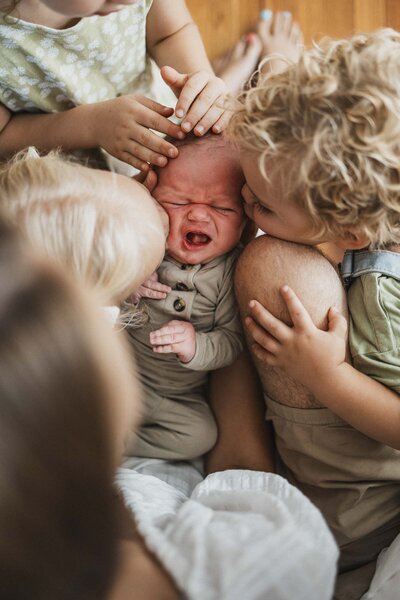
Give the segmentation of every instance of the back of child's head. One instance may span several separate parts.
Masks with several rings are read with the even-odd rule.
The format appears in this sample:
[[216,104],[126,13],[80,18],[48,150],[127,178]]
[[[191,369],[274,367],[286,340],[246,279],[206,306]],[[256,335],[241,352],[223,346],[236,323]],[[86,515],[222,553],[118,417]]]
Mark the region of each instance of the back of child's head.
[[237,108],[230,124],[229,133],[243,151],[258,154],[261,172],[267,179],[269,169],[280,169],[288,190],[288,196],[304,208],[314,221],[316,234],[329,233],[341,238],[347,237],[356,231],[364,235],[372,247],[383,247],[400,240],[400,33],[387,29],[338,41],[325,40],[303,54],[298,63],[279,73],[260,78],[257,86],[239,96]]
[[165,239],[160,217],[147,192],[140,184],[132,184],[137,197],[128,198],[119,196],[117,188],[117,178],[123,177],[108,173],[106,182],[103,172],[87,168],[69,161],[55,153],[40,157],[31,149],[18,155],[0,170],[0,206],[8,217],[31,243],[39,247],[55,260],[70,269],[78,280],[90,285],[99,292],[104,303],[116,302],[140,285],[155,268],[162,257]]
[[58,268],[29,256],[19,244],[14,233],[0,221],[0,583],[0,600],[98,600],[106,598],[114,576],[117,558],[117,531],[118,525],[112,481],[117,459],[116,440],[120,417],[115,415],[113,406],[129,402],[135,402],[137,390],[127,371],[127,365],[115,331],[95,318],[91,304]]

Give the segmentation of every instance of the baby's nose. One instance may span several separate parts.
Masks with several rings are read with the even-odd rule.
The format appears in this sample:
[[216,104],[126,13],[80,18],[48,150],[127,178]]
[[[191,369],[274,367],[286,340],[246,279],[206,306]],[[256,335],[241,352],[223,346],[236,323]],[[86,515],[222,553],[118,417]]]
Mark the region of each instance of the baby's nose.
[[204,205],[199,204],[195,204],[191,206],[191,207],[188,214],[189,219],[196,221],[208,221],[210,216],[209,209],[209,207]]

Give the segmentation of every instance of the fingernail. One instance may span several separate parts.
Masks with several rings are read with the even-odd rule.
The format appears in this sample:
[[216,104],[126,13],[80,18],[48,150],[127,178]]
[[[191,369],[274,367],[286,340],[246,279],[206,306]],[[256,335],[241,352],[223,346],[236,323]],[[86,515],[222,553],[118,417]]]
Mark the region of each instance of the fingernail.
[[177,150],[175,148],[171,148],[170,150],[169,148],[168,155],[169,157],[174,158],[177,154]]
[[167,163],[167,158],[165,157],[158,157],[156,161],[158,165],[163,166],[165,166]]
[[289,287],[287,285],[283,285],[282,287],[282,291],[285,292],[285,293],[289,291]]
[[176,116],[179,118],[183,117],[184,113],[183,109],[177,109],[175,112]]
[[181,127],[182,127],[183,130],[187,132],[190,131],[191,127],[191,123],[189,122],[184,122]]
[[179,131],[178,134],[177,133],[179,139],[184,139],[185,137],[185,133],[181,131]]
[[218,125],[214,125],[216,126],[213,126],[212,130],[214,131],[212,132],[219,133],[220,133],[221,129],[222,128]]
[[254,308],[255,304],[255,302],[256,301],[252,300],[249,302],[249,306],[250,308]]
[[263,9],[260,13],[260,20],[265,21],[271,20],[272,16],[272,11],[269,9]]
[[200,125],[196,127],[195,130],[197,133],[202,134],[204,133],[204,127],[201,125]]

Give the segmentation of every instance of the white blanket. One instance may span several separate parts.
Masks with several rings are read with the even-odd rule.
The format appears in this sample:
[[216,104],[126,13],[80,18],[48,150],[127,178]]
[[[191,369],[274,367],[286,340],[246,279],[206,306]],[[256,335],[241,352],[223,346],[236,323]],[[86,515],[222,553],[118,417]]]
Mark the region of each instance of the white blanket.
[[278,475],[249,471],[227,471],[211,475],[196,485],[192,493],[180,485],[191,475],[193,481],[202,479],[197,470],[189,466],[182,466],[183,471],[169,463],[167,477],[179,485],[171,485],[161,478],[124,468],[119,469],[116,482],[123,494],[127,506],[132,510],[139,530],[149,548],[166,568],[185,597],[194,600],[326,600],[332,598],[338,552],[335,542],[321,514],[303,494]]

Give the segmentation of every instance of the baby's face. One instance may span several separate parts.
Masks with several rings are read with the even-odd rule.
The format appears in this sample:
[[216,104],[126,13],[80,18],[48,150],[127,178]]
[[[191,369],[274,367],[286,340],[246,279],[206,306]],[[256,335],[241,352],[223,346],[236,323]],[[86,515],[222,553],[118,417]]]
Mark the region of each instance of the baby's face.
[[203,147],[190,146],[180,148],[180,156],[172,161],[159,173],[159,182],[153,194],[168,214],[170,223],[170,230],[167,242],[167,251],[170,256],[179,262],[186,264],[205,264],[233,249],[239,242],[246,221],[241,198],[241,187],[243,183],[243,176],[236,162],[231,159],[227,151],[217,147],[211,150]]

